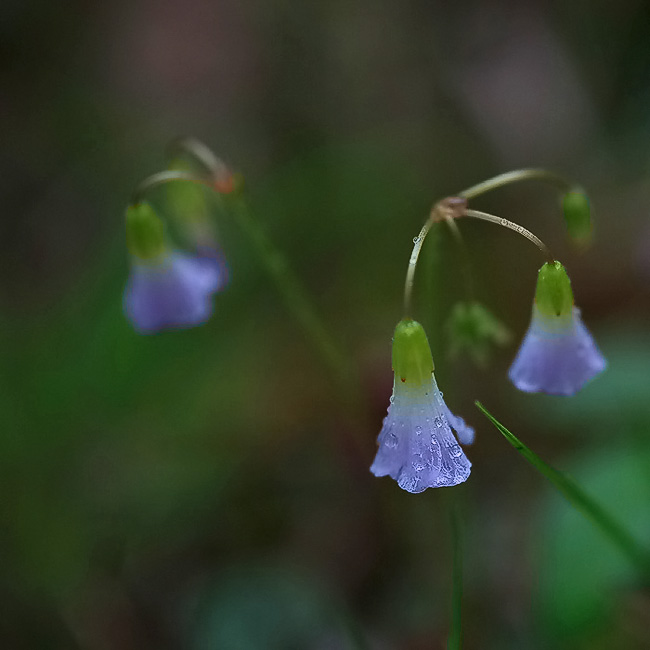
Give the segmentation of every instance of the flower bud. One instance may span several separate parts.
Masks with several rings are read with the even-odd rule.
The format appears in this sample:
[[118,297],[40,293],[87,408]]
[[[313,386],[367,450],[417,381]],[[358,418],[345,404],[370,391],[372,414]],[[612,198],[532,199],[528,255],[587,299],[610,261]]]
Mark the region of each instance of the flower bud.
[[128,251],[134,256],[142,260],[153,260],[159,258],[166,250],[165,242],[164,225],[149,203],[142,202],[135,205],[129,206],[126,213],[126,234]]
[[459,302],[454,307],[448,323],[448,329],[450,340],[450,356],[455,357],[464,352],[468,354],[477,365],[483,366],[487,363],[493,346],[506,346],[513,337],[507,327],[491,313],[488,309],[478,302]]
[[540,313],[546,316],[571,316],[574,300],[570,280],[563,265],[559,261],[544,264],[539,271],[535,297],[535,303]]
[[589,200],[585,193],[579,188],[576,188],[566,193],[562,199],[562,207],[569,235],[571,239],[580,244],[584,245],[590,243],[592,232],[592,225],[591,221]]
[[400,381],[410,386],[420,386],[430,382],[434,367],[431,351],[424,329],[419,322],[408,319],[404,319],[397,324],[394,335],[392,353],[392,363],[396,381]]

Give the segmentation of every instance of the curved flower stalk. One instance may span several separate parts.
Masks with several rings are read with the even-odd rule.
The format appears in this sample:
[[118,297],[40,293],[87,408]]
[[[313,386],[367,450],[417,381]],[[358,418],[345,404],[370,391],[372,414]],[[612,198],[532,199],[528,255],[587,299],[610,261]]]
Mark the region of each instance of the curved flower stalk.
[[544,264],[539,273],[531,323],[516,357],[509,371],[509,378],[518,389],[527,392],[542,392],[550,394],[569,396],[575,394],[589,381],[606,368],[606,361],[582,321],[579,309],[573,305],[573,295],[568,276],[562,264],[557,262]]
[[379,447],[370,471],[376,476],[391,476],[403,490],[413,493],[419,493],[430,487],[454,486],[467,480],[471,470],[471,464],[452,432],[453,428],[462,444],[472,444],[474,431],[463,419],[452,414],[446,405],[435,380],[433,362],[429,345],[423,328],[418,322],[405,318],[396,327],[393,345],[394,388],[388,411],[378,438]]
[[163,225],[149,204],[144,202],[130,207],[127,212],[127,236],[131,257],[131,272],[124,292],[123,307],[126,316],[138,333],[149,334],[165,329],[181,329],[201,324],[209,319],[213,311],[212,295],[224,287],[227,280],[226,268],[221,254],[215,251],[196,256],[168,249],[165,242]]

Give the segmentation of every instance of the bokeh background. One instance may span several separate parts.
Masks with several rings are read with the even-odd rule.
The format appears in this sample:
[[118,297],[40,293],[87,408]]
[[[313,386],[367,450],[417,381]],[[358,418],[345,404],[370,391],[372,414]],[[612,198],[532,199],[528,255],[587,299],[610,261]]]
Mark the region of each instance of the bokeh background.
[[[458,250],[446,232],[434,232],[418,275],[416,315],[427,327],[445,400],[477,428],[471,479],[454,493],[463,507],[465,554],[464,647],[485,649],[649,649],[650,595],[626,563],[498,434],[472,405],[477,398],[546,460],[569,472],[650,546],[650,167],[650,5],[640,0],[585,2],[376,1],[306,3],[254,0],[66,2],[3,0],[0,10],[1,227],[0,408],[0,647],[12,649],[157,650],[314,650],[443,648],[448,634],[451,602],[450,490],[433,490],[414,496],[367,472],[391,390],[390,347],[410,248],[432,202],[497,173],[521,166],[547,166],[583,183],[592,198],[596,238],[594,248],[580,255],[567,244],[555,192],[538,184],[517,185],[476,201],[475,206],[525,224],[545,240],[567,267],[585,320],[610,363],[607,371],[573,399],[519,394],[505,375],[527,325],[540,257],[532,245],[508,231],[480,222],[461,223],[474,266],[478,296],[514,332],[513,344],[495,354],[487,369],[450,358],[445,322],[455,301],[463,296]],[[226,212],[214,210],[232,279],[208,324],[186,331],[139,337],[122,316],[121,298],[128,271],[122,218],[132,189],[141,179],[165,166],[164,149],[172,137],[199,136],[246,178],[249,202],[268,235],[286,255],[351,364],[357,389],[353,394],[332,379],[282,302],[245,236]]]

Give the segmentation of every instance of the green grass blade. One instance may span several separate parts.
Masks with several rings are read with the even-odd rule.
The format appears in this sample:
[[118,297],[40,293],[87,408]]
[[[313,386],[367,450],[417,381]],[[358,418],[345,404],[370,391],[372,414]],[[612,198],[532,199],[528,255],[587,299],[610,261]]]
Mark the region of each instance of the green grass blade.
[[598,528],[628,559],[643,575],[646,579],[650,578],[650,553],[638,543],[634,537],[608,512],[596,501],[591,497],[572,479],[549,465],[530,449],[492,415],[480,402],[476,400],[475,405],[492,423],[508,441],[515,448],[543,475],[552,483],[569,502]]
[[451,514],[451,526],[453,559],[452,596],[452,613],[450,633],[447,646],[448,650],[460,650],[462,642],[462,616],[463,570],[462,554],[463,550],[461,524],[461,520],[458,508],[458,504],[454,502]]

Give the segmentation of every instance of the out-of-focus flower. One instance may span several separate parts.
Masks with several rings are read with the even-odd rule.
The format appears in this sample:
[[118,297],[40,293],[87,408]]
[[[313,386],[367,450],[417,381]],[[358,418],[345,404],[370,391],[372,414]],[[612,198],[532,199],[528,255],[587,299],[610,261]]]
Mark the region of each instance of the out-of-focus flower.
[[178,329],[191,327],[207,321],[213,312],[212,295],[224,286],[227,275],[222,259],[212,250],[210,255],[195,256],[168,249],[165,242],[164,226],[149,204],[143,202],[128,208],[127,215],[127,242],[131,257],[131,272],[124,292],[123,305],[125,314],[137,331],[144,334],[152,333],[165,329]]
[[403,490],[413,493],[419,493],[430,487],[454,486],[465,481],[470,474],[471,464],[451,431],[453,427],[463,445],[472,443],[475,431],[465,423],[463,419],[452,414],[446,406],[433,374],[434,367],[430,348],[423,327],[416,321],[406,319],[397,324],[393,342],[394,387],[388,411],[378,438],[378,450],[370,471],[376,476],[391,476]]
[[569,278],[562,264],[557,262],[544,264],[539,273],[531,323],[516,357],[509,371],[509,377],[517,388],[526,392],[541,392],[558,395],[573,395],[590,380],[605,369],[606,362],[588,331],[582,322],[579,309],[573,305],[573,296]]
[[450,355],[455,358],[465,351],[478,366],[486,366],[493,346],[506,346],[512,338],[510,331],[486,308],[478,302],[460,302],[455,305],[448,323],[448,327],[450,342]]

